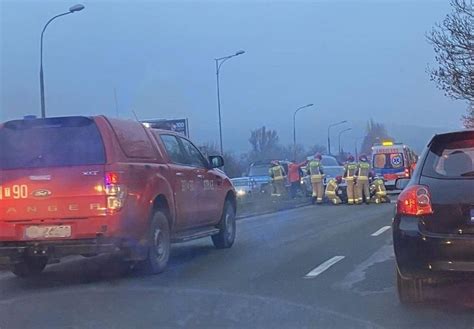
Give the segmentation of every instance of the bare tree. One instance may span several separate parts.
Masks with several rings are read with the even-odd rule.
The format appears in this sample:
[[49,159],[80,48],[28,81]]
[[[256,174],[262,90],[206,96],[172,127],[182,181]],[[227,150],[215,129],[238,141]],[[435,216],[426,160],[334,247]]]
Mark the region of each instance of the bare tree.
[[428,41],[433,45],[436,56],[435,57],[439,67],[430,69],[431,80],[436,82],[437,86],[444,91],[447,96],[456,99],[467,100],[470,104],[470,108],[466,117],[471,124],[473,119],[472,112],[472,106],[474,99],[474,13],[472,0],[451,0],[452,12],[446,16],[442,23],[438,23],[427,36]]
[[474,128],[474,102],[470,102],[469,108],[468,109],[466,115],[463,116],[463,123],[466,129],[467,128]]
[[265,126],[251,131],[251,135],[249,141],[252,147],[251,153],[251,157],[256,160],[266,160],[275,158],[275,159],[279,158],[281,152],[279,144],[279,138],[277,132],[274,130],[267,130]]
[[384,140],[392,140],[388,133],[386,128],[382,123],[378,123],[371,119],[367,124],[366,132],[366,136],[364,138],[362,145],[361,153],[370,154],[371,152],[371,147],[376,143],[380,143]]
[[[225,171],[228,176],[232,178],[241,176],[246,170],[246,163],[241,159],[242,155],[240,158],[231,152],[225,152],[223,156],[225,165]],[[199,147],[202,153],[207,157],[211,155],[215,155],[220,153],[219,148],[217,144],[213,142],[208,142]]]

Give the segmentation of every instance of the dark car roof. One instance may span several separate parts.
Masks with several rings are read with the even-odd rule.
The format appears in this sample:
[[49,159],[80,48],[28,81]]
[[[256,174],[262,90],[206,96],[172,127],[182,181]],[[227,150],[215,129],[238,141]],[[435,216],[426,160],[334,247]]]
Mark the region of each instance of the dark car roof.
[[436,138],[445,136],[450,135],[460,134],[467,133],[474,133],[474,129],[460,129],[462,130],[457,130],[436,134],[431,138],[429,143],[428,144],[429,147],[431,144]]

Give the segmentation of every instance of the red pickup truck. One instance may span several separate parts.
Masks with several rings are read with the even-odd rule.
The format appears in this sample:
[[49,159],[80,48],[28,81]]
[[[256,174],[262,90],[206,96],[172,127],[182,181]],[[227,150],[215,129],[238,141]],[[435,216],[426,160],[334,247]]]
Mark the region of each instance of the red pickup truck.
[[14,274],[24,277],[40,273],[48,263],[57,262],[64,256],[73,255],[89,256],[106,253],[117,253],[126,261],[142,263],[153,274],[164,270],[170,254],[170,244],[210,236],[216,248],[231,248],[235,238],[236,195],[230,180],[219,168],[223,166],[222,156],[212,156],[206,159],[198,149],[185,137],[169,131],[150,129],[135,121],[114,119],[102,116],[88,117],[75,116],[40,119],[28,119],[9,121],[0,125],[0,265],[8,265]]

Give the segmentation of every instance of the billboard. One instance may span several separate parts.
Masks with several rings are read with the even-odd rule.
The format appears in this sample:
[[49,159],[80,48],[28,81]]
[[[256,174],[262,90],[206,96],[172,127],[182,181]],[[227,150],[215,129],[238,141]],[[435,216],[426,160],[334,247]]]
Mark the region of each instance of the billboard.
[[157,119],[153,120],[147,120],[141,121],[144,125],[151,128],[168,130],[176,132],[188,137],[189,137],[189,135],[188,120],[186,119]]

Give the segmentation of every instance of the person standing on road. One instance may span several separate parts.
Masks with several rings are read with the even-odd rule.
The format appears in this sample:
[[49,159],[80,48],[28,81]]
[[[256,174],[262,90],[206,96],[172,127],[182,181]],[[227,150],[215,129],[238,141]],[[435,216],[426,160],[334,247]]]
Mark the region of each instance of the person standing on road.
[[326,189],[325,191],[325,195],[332,204],[337,205],[342,203],[342,201],[339,197],[337,191],[338,193],[338,188],[341,181],[342,180],[340,176],[336,178],[331,178],[327,183]]
[[284,169],[277,160],[275,160],[271,162],[271,166],[269,170],[269,175],[272,179],[272,183],[275,196],[281,196],[285,194],[285,189],[286,173]]
[[362,204],[365,198],[365,203],[368,204],[370,203],[369,177],[370,171],[370,165],[366,155],[362,154],[359,158],[358,169],[357,167],[356,183],[355,187],[356,191],[355,194],[357,197],[356,204]]
[[322,163],[321,164],[322,156],[320,153],[316,153],[313,160],[309,161],[308,166],[308,173],[310,176],[312,187],[312,193],[313,201],[315,201],[319,204],[321,204],[323,200],[324,187],[323,182],[324,173]]
[[301,179],[300,171],[302,166],[306,165],[308,161],[305,161],[299,164],[294,161],[288,165],[288,178],[291,185],[290,190],[290,195],[293,200],[296,196],[298,189],[300,189],[301,185],[300,179]]
[[353,156],[349,155],[347,159],[347,161],[344,166],[345,170],[344,175],[344,179],[346,182],[347,186],[347,190],[348,204],[352,205],[353,204],[354,204],[356,200],[355,189],[355,184],[357,169],[357,165]]

